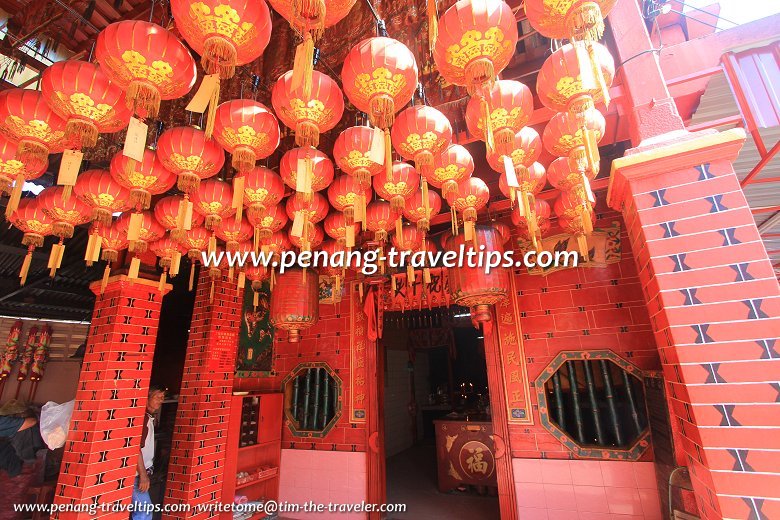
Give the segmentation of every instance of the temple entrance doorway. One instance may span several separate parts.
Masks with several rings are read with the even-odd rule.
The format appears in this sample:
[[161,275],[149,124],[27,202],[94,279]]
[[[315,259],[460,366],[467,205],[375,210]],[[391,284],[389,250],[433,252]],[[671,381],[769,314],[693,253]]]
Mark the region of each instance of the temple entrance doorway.
[[472,325],[468,309],[455,306],[385,313],[381,353],[384,357],[383,415],[386,468],[387,502],[407,504],[407,513],[389,515],[390,519],[405,518],[491,520],[499,518],[499,507],[487,371],[482,333]]

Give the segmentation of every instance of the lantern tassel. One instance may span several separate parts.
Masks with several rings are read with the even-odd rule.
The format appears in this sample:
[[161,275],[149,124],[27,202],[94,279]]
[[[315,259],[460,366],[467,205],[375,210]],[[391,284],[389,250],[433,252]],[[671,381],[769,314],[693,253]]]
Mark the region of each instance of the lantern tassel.
[[299,121],[296,126],[295,131],[295,141],[297,146],[302,147],[311,147],[316,148],[319,144],[319,139],[320,135],[318,126],[314,123],[310,121]]
[[314,42],[310,32],[306,32],[302,43],[297,46],[294,59],[293,72],[291,80],[291,90],[295,91],[300,87],[302,90],[302,97],[308,101],[311,95],[313,68]]
[[259,304],[259,292],[255,290],[253,296],[253,305],[255,312]]
[[100,293],[103,294],[107,285],[110,276],[111,270],[110,263],[106,265],[101,282],[101,289]]
[[216,114],[217,107],[219,103],[220,91],[220,85],[219,76],[217,76],[215,82],[210,98],[208,106],[208,110],[206,116],[206,122],[204,130],[206,138],[211,140],[215,124]]
[[188,291],[192,291],[194,286],[195,266],[195,262],[194,259],[191,263],[190,276],[189,274]]
[[71,118],[66,122],[65,136],[68,141],[78,143],[81,148],[91,148],[96,145],[99,134],[99,130],[95,124],[88,120]]
[[398,246],[402,248],[403,246],[403,238],[402,229],[403,231],[402,217],[399,216],[396,220],[395,229]]
[[23,174],[16,175],[17,176],[12,189],[6,210],[6,217],[10,217],[13,212],[17,210],[21,198],[23,186],[25,179]]
[[205,71],[209,74],[218,74],[221,79],[229,79],[233,77],[235,73],[235,68],[237,61],[237,53],[235,47],[227,40],[221,36],[211,36],[204,41],[204,51],[201,59],[201,63]]
[[450,206],[451,217],[452,235],[457,237],[458,233],[458,223],[457,214],[456,210],[454,206]]
[[438,35],[438,18],[436,0],[427,0],[428,29],[429,47],[430,52],[433,53],[434,48]]
[[165,284],[167,280],[167,269],[161,273],[159,280],[158,289],[160,293],[163,293],[164,291]]
[[485,143],[489,151],[495,149],[495,145],[492,124],[490,114],[491,113],[488,100],[483,96],[480,100],[480,105],[481,107],[484,126]]
[[232,167],[242,173],[250,170],[255,167],[257,159],[256,153],[251,148],[244,146],[239,146],[232,151]]
[[29,271],[31,264],[33,253],[34,248],[30,246],[22,264],[19,276],[20,278],[20,285],[25,285],[26,281]]
[[212,278],[211,283],[209,297],[209,303],[212,304],[214,299],[215,291],[215,280],[216,279]]
[[153,119],[157,118],[161,100],[161,95],[159,90],[151,84],[141,80],[132,80],[129,85],[126,92],[126,97],[128,108],[132,108],[136,114],[141,115],[139,112],[144,112],[147,117]]
[[397,292],[397,284],[396,277],[395,275],[391,275],[391,289],[394,294]]
[[611,100],[610,98],[609,91],[603,72],[598,59],[595,53],[595,48],[591,41],[586,44],[586,45],[591,67],[598,86],[602,95],[603,101],[608,108]]
[[577,234],[576,239],[577,237],[578,248],[580,253],[583,258],[583,261],[588,262],[589,260],[589,252],[588,248],[587,237],[583,234]]
[[233,180],[233,193],[232,206],[236,211],[235,219],[236,225],[240,223],[242,218],[243,212],[244,191],[245,181],[245,176],[235,176]]
[[384,130],[385,146],[385,168],[386,178],[388,182],[393,182],[392,150],[391,135],[389,129]]

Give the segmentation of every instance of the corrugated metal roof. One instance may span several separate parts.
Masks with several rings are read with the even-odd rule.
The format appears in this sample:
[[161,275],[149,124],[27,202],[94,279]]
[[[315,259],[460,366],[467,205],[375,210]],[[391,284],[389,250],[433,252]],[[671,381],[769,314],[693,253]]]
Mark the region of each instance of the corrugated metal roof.
[[[725,74],[718,74],[711,79],[690,124],[695,124],[713,121],[735,115],[740,113],[739,109]],[[752,182],[743,189],[748,203],[753,210],[780,205],[780,182]],[[749,136],[734,165],[735,172],[742,181],[761,160],[761,156],[752,137]],[[763,239],[776,273],[780,275],[780,220],[770,228],[762,230]],[[754,180],[780,178],[780,154],[767,163]],[[759,130],[767,150],[780,140],[780,127]],[[760,226],[778,212],[754,213],[756,224]]]

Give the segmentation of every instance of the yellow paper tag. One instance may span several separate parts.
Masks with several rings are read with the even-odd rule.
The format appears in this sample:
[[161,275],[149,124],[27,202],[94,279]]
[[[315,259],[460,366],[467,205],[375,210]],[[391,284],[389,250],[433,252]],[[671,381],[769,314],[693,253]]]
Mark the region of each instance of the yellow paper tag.
[[243,203],[243,198],[245,182],[245,176],[238,176],[233,178],[233,194],[232,205],[231,207],[235,209],[240,207]]
[[244,271],[240,271],[237,280],[237,288],[239,289],[243,289],[245,288],[245,284],[246,276]]
[[175,251],[173,255],[170,270],[171,275],[174,276],[178,275],[180,269],[181,257],[181,252]]
[[139,258],[134,256],[131,261],[130,266],[128,270],[128,278],[133,279],[139,278],[138,277],[140,267],[140,263],[141,263]]
[[346,247],[351,248],[355,246],[355,227],[353,224],[352,226],[348,226],[346,231]]
[[300,238],[303,234],[303,230],[305,222],[305,217],[302,211],[296,211],[293,223],[290,234],[292,236]]
[[189,103],[186,108],[187,111],[199,113],[203,113],[208,106],[215,88],[217,88],[219,84],[219,74],[212,74],[210,75],[205,75],[198,90]]
[[148,126],[139,119],[132,117],[129,123],[123,150],[123,155],[131,158],[139,162],[143,161],[146,139],[148,130]]
[[505,174],[508,187],[513,188],[518,188],[519,184],[514,166],[510,157],[505,155],[504,154],[503,158]]
[[383,131],[376,126],[373,131],[369,153],[369,160],[378,164],[384,164],[385,158],[385,144]]
[[592,90],[597,88],[598,86],[596,79],[593,73],[593,69],[590,65],[590,58],[586,48],[576,43],[574,45],[576,52],[577,59],[579,67],[579,74],[583,89],[586,90]]
[[58,174],[57,184],[63,186],[74,186],[81,167],[83,152],[76,150],[65,150],[63,153]]
[[127,234],[127,239],[131,242],[139,240],[142,226],[143,222],[143,213],[131,213],[130,216]]
[[102,238],[97,234],[93,234],[95,237],[93,247],[91,251],[91,256],[89,260],[93,262],[99,262],[102,243]]

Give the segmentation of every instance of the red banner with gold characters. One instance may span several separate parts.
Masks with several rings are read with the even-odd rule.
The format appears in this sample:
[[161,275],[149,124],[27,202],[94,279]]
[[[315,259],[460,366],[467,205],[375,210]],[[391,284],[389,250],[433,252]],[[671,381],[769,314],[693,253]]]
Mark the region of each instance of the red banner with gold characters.
[[501,361],[508,412],[509,423],[527,425],[534,423],[529,396],[529,387],[526,363],[519,324],[519,312],[516,295],[517,293],[514,274],[510,278],[510,297],[496,305],[496,312],[501,354]]
[[430,278],[429,283],[425,283],[423,270],[414,271],[414,281],[410,284],[405,273],[392,274],[390,289],[387,296],[385,308],[388,311],[398,311],[417,310],[442,306],[448,307],[450,303],[449,283],[445,268],[433,268],[429,270]]
[[363,304],[357,282],[350,282],[349,287],[350,311],[350,368],[350,413],[349,417],[351,423],[366,423],[366,410],[368,395],[366,383],[367,339],[367,319],[363,309]]

